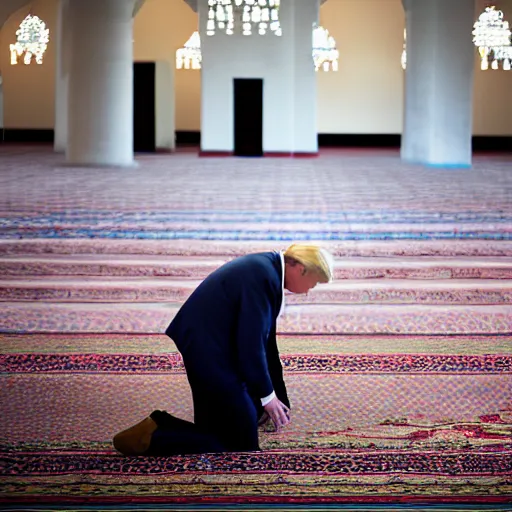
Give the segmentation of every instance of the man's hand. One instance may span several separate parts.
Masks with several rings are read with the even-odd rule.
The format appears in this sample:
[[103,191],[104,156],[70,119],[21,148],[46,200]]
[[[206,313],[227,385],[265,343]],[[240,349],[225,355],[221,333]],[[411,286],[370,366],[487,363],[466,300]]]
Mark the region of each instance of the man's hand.
[[277,431],[282,427],[290,423],[290,411],[288,407],[284,404],[276,397],[264,406],[265,411],[268,415],[274,424]]

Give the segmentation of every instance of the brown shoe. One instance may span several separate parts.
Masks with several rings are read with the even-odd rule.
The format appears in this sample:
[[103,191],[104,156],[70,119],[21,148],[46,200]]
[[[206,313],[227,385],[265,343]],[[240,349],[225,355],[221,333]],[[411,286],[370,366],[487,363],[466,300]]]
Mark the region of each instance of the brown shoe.
[[148,417],[142,421],[135,425],[115,435],[113,439],[113,444],[115,449],[124,455],[132,456],[145,454],[149,449],[152,435],[158,427],[154,420]]

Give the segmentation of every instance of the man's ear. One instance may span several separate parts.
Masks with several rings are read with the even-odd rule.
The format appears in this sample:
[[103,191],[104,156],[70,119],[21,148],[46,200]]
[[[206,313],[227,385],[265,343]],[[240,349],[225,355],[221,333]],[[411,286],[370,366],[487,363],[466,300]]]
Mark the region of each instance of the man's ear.
[[301,275],[304,276],[306,274],[307,270],[307,269],[304,265],[299,263],[299,264],[301,268]]

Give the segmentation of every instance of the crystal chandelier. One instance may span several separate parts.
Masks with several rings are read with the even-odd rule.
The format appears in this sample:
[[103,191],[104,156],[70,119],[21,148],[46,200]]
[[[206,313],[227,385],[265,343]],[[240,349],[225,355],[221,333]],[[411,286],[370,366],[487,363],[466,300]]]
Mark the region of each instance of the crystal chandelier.
[[178,49],[176,52],[176,69],[191,69],[196,70],[201,69],[201,65],[202,57],[200,43],[200,36],[198,31],[195,31],[185,44],[183,48]]
[[338,66],[339,52],[336,47],[335,39],[330,35],[328,30],[321,26],[315,26],[313,30],[313,59],[316,71],[322,69],[327,72],[332,68],[333,71],[338,71]]
[[29,14],[20,25],[16,33],[17,39],[16,43],[10,45],[11,59],[11,65],[18,64],[18,57],[24,54],[23,64],[29,65],[34,57],[37,64],[42,64],[43,60],[43,56],[47,48],[49,40],[49,29],[46,29],[46,24],[38,17]]
[[222,30],[228,35],[233,35],[235,28],[235,24],[241,25],[243,35],[251,35],[254,27],[260,35],[265,35],[269,30],[278,36],[282,36],[282,31],[279,19],[279,14],[280,0],[208,0],[209,9],[206,34],[209,36],[215,35],[217,29]]
[[504,70],[511,70],[512,56],[511,33],[508,22],[503,20],[503,12],[492,7],[486,8],[474,25],[473,36],[473,42],[478,48],[481,59],[481,69],[485,70],[489,69],[489,61],[491,61],[491,69],[499,69],[499,61],[503,62],[502,66]]

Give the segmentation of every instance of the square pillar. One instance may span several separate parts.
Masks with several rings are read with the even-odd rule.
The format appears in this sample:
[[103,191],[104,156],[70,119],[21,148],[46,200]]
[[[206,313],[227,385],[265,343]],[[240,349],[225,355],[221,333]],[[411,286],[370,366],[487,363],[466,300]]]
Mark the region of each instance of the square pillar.
[[410,162],[441,167],[470,167],[472,160],[472,118],[473,100],[474,46],[472,42],[472,32],[474,20],[474,0],[408,0],[403,4],[406,8],[407,60],[405,98],[405,114],[401,153],[402,159]]
[[201,151],[209,153],[232,153],[234,149],[234,94],[233,79],[238,78],[263,79],[263,154],[275,154],[316,153],[318,149],[316,123],[316,79],[312,56],[312,37],[313,23],[318,20],[319,0],[281,0],[280,13],[282,36],[277,36],[269,30],[265,35],[259,35],[255,30],[251,36],[244,36],[237,25],[233,35],[228,35],[222,30],[217,29],[214,36],[206,35],[206,24],[208,20],[208,0],[198,0],[202,54],[201,119]]

